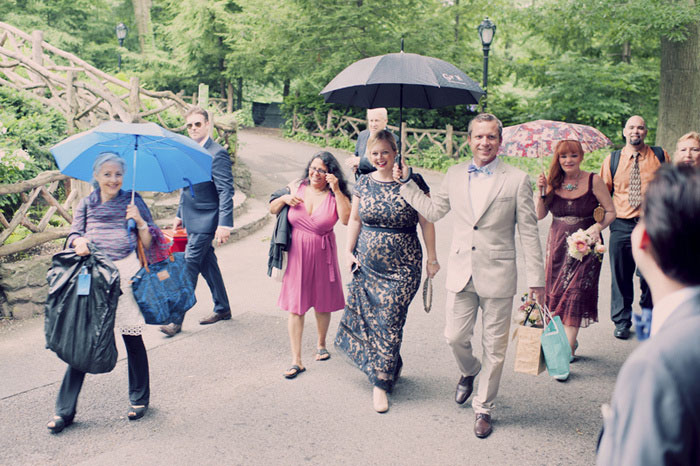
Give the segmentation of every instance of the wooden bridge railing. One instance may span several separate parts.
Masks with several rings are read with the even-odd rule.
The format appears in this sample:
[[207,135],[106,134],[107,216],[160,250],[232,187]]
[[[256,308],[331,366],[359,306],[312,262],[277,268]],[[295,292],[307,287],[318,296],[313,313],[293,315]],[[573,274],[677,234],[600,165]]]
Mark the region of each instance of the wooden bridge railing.
[[[404,121],[400,133],[401,153],[405,156],[412,156],[418,159],[422,152],[433,146],[437,146],[446,154],[456,159],[468,154],[467,132],[455,131],[451,125],[447,125],[445,129],[429,129],[409,128]],[[361,127],[366,126],[366,120],[338,114],[330,109],[325,116],[324,122],[317,112],[307,113],[294,112],[292,119],[292,133],[302,132],[318,137],[329,139],[340,134],[354,140],[361,131]],[[400,132],[397,126],[388,125],[387,128],[396,133]]]
[[[70,229],[69,226],[49,228],[49,223],[53,216],[57,215],[64,219],[69,225],[72,221],[71,205],[78,195],[80,189],[70,189],[69,177],[57,171],[47,171],[30,180],[27,180],[12,184],[0,184],[0,195],[20,193],[22,198],[22,203],[9,221],[0,211],[0,224],[3,228],[0,232],[0,256],[8,255],[26,250],[49,241],[65,237]],[[5,245],[4,243],[21,224],[33,233],[19,241]],[[42,202],[49,207],[37,222],[30,217],[30,207]],[[59,183],[63,183],[70,192],[62,203],[55,196]]]
[[[67,118],[69,134],[90,128],[105,120],[119,120],[125,122],[139,122],[153,114],[162,126],[173,131],[183,131],[184,125],[170,128],[162,116],[163,111],[173,110],[182,115],[193,105],[185,101],[183,92],[175,93],[171,91],[151,91],[140,86],[138,77],[131,77],[128,83],[100,70],[74,55],[51,45],[43,40],[43,31],[35,31],[30,35],[8,24],[0,22],[0,85],[34,93],[36,98],[46,105],[60,110]],[[236,128],[215,122],[215,126],[226,143],[231,133],[235,133]],[[211,110],[222,110],[218,101]]]

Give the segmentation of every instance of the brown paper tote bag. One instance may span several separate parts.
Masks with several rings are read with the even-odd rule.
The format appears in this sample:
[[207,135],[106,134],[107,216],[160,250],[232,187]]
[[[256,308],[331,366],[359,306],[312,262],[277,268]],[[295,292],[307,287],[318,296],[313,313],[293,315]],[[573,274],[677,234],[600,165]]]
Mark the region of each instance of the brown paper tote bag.
[[516,329],[513,338],[517,337],[515,360],[515,372],[533,375],[537,375],[544,371],[546,367],[541,347],[541,336],[544,329],[540,328],[519,325]]

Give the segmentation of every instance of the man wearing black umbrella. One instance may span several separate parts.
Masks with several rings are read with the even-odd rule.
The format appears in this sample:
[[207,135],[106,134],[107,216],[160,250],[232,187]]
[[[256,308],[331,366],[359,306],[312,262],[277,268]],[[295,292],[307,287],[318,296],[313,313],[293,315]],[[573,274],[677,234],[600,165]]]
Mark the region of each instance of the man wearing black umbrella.
[[[445,335],[454,355],[461,373],[454,400],[461,405],[471,396],[476,376],[480,373],[478,388],[472,404],[476,416],[474,430],[476,437],[485,438],[492,432],[491,415],[499,385],[508,342],[511,314],[517,281],[515,243],[515,228],[517,224],[530,294],[541,303],[544,297],[544,268],[530,180],[525,173],[500,161],[497,156],[502,140],[502,124],[493,114],[479,114],[469,124],[468,141],[473,157],[472,163],[464,163],[451,167],[444,178],[441,187],[428,198],[413,181],[408,181],[399,190],[404,199],[430,222],[436,222],[452,209],[454,217],[453,240],[447,268],[446,286],[447,290]],[[482,309],[483,332],[482,337],[483,354],[480,362],[473,354],[471,341],[479,307]],[[394,179],[399,181],[407,176],[408,170],[404,163],[403,175],[395,166]]]

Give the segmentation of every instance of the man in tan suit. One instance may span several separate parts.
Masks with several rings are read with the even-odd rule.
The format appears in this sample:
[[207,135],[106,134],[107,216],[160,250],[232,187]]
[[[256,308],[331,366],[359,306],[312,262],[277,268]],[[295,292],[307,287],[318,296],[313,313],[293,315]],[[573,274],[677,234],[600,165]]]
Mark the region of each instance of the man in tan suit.
[[[454,216],[454,229],[447,269],[446,286],[447,290],[445,335],[455,357],[462,376],[457,385],[455,401],[462,405],[471,394],[475,377],[481,371],[477,392],[472,403],[476,417],[474,430],[477,437],[485,438],[492,432],[491,415],[501,376],[508,342],[510,324],[517,279],[515,243],[515,228],[517,224],[525,258],[527,281],[531,294],[541,303],[544,296],[544,267],[530,181],[525,173],[500,161],[497,157],[502,138],[502,124],[493,114],[479,114],[469,123],[468,140],[474,162],[458,164],[449,169],[440,188],[428,197],[410,180],[400,188],[400,195],[430,222],[436,222],[452,209]],[[481,362],[473,355],[471,340],[479,306],[482,310],[483,333],[482,338],[483,353]],[[395,166],[394,177],[398,182],[401,172]],[[408,174],[404,163],[403,177]]]

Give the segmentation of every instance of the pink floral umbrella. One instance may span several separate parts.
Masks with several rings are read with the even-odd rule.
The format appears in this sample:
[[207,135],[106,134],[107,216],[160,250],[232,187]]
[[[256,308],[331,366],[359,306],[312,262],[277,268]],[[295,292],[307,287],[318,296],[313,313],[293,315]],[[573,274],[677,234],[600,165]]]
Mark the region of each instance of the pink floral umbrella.
[[612,145],[611,140],[594,127],[557,121],[545,120],[536,120],[534,121],[503,128],[503,140],[498,156],[505,156],[534,157],[552,156],[557,143],[562,140],[578,140],[582,145],[584,152],[589,152]]

